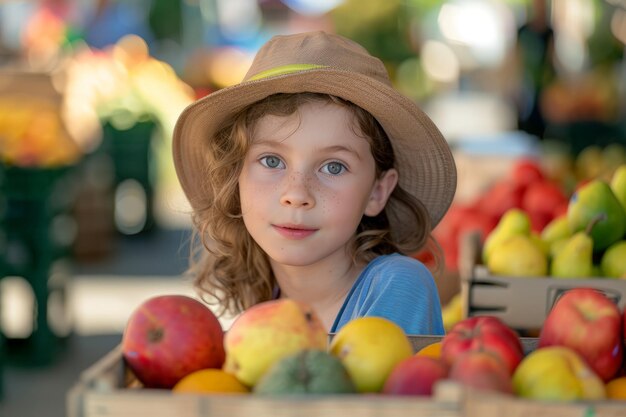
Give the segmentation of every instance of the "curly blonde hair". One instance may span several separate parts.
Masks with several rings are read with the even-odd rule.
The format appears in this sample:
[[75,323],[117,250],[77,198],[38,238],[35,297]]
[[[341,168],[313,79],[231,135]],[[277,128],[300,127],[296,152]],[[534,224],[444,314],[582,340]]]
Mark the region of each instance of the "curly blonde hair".
[[[192,247],[192,264],[191,271],[195,276],[195,285],[207,303],[217,305],[217,314],[238,313],[258,303],[272,299],[276,281],[266,255],[247,232],[242,218],[239,197],[238,180],[256,123],[265,115],[288,116],[296,114],[303,104],[311,102],[333,103],[347,108],[353,116],[353,132],[369,141],[376,166],[376,174],[378,178],[386,171],[394,167],[394,153],[387,135],[376,119],[366,111],[352,103],[331,95],[312,93],[282,94],[270,96],[240,111],[224,124],[215,137],[208,141],[208,150],[206,154],[206,171],[202,179],[203,195],[202,208],[191,214],[195,230]],[[385,210],[375,217],[364,216],[353,238],[353,260],[367,262],[380,255],[398,252],[411,256],[421,249],[428,249],[435,257],[435,272],[441,270],[442,251],[430,233],[431,228],[430,217],[422,203],[400,187],[396,185],[388,202],[410,214],[413,220],[406,225],[415,229],[414,233],[403,241],[396,241]]]

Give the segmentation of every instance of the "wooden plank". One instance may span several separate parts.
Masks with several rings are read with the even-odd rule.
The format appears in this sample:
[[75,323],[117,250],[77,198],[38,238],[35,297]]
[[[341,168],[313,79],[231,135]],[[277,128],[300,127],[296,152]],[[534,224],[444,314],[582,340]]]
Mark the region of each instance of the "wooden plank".
[[295,416],[304,417],[313,416],[387,417],[424,416],[459,417],[459,402],[438,402],[427,398],[383,396],[379,394],[365,395],[328,395],[320,396],[310,395],[277,397],[254,395],[213,395],[177,394],[162,390],[125,390],[125,392],[109,393],[88,393],[84,400],[84,417],[122,417],[140,415],[155,417],[167,416],[198,417],[226,416],[231,417],[288,417]]
[[501,416],[512,417],[525,417],[529,416],[538,417],[626,417],[626,403],[622,401],[585,401],[565,402],[532,400],[491,392],[475,390],[466,388],[462,403],[463,417],[497,417]]
[[[120,345],[81,374],[79,381],[68,393],[67,406],[69,417],[121,417],[143,415],[154,417],[179,416],[183,417],[240,416],[268,417],[315,416],[326,415],[330,416],[371,417],[404,417],[408,415],[454,417],[460,416],[459,405],[460,386],[453,383],[443,383],[433,398],[386,396],[380,394],[336,395],[311,395],[271,397],[272,396],[226,394],[214,395],[179,394],[166,390],[153,389],[127,388],[127,372],[123,364]],[[426,345],[441,339],[431,335],[418,341],[414,338],[416,346]]]

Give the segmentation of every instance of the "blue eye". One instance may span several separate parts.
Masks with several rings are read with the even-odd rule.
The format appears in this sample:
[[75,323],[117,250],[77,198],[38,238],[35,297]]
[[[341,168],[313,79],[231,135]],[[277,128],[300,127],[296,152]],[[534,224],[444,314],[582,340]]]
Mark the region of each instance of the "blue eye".
[[323,172],[333,175],[338,175],[345,171],[346,169],[345,165],[339,162],[329,162],[329,163],[325,165],[322,169]]
[[283,166],[281,159],[273,155],[269,155],[263,157],[259,160],[262,165],[269,168],[279,168]]

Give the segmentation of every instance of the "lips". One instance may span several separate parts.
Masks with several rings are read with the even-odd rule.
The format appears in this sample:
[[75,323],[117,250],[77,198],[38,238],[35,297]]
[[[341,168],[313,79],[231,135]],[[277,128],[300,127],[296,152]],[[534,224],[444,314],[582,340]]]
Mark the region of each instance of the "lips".
[[317,229],[304,226],[300,225],[284,224],[285,225],[273,225],[274,229],[280,234],[285,237],[289,239],[295,239],[293,240],[303,239],[315,233]]

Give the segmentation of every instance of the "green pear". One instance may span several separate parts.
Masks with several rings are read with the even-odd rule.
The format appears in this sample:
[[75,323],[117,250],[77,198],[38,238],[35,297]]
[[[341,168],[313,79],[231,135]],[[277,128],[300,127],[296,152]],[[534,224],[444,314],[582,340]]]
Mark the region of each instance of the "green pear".
[[601,267],[600,265],[594,264],[592,268],[592,277],[601,277],[603,276],[602,272]]
[[609,247],[604,253],[601,258],[600,265],[602,276],[613,278],[621,278],[626,279],[626,240],[620,240]]
[[550,266],[550,275],[557,278],[581,278],[593,276],[593,240],[589,234],[585,231],[581,231],[574,234],[565,242],[560,250],[555,255]]
[[626,164],[623,164],[616,168],[613,174],[611,179],[610,186],[613,192],[622,205],[622,206],[626,211]]
[[510,236],[499,243],[490,254],[487,265],[490,272],[495,275],[522,277],[538,277],[547,275],[548,265],[547,256],[539,246],[534,242],[530,236],[521,234]]
[[571,197],[568,205],[567,216],[569,226],[572,233],[585,230],[593,219],[598,219],[590,234],[593,241],[593,249],[598,252],[603,250],[623,237],[626,229],[626,214],[621,204],[613,192],[609,184],[601,180],[592,180],[581,187]]
[[571,232],[568,221],[566,215],[561,215],[556,217],[549,222],[540,233],[540,238],[550,247],[554,243],[559,240],[570,237],[572,233]]
[[530,219],[527,213],[520,209],[513,208],[506,211],[502,216],[496,226],[486,238],[483,247],[482,257],[484,264],[487,264],[490,255],[494,248],[498,247],[502,241],[514,235],[529,235],[531,231],[531,226]]

